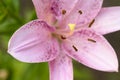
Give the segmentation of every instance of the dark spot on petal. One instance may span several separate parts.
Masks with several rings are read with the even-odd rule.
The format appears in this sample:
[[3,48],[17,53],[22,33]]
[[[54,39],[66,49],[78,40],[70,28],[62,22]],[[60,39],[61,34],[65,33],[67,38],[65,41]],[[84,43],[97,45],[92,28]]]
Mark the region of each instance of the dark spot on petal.
[[80,9],[78,12],[80,15],[83,14],[83,13]]
[[60,14],[61,9],[60,8],[59,1],[58,0],[54,0],[54,2],[52,4],[50,10],[51,8],[52,13],[56,15],[57,16],[61,15]]
[[93,24],[95,21],[95,19],[93,19],[91,23],[90,23],[88,27],[90,28]]
[[66,10],[62,10],[62,14],[65,15],[66,14]]
[[61,39],[66,39],[66,37],[65,36],[61,36]]
[[77,52],[78,50],[74,45],[72,46],[75,51]]
[[92,39],[88,38],[88,41],[95,43],[96,43],[96,41]]

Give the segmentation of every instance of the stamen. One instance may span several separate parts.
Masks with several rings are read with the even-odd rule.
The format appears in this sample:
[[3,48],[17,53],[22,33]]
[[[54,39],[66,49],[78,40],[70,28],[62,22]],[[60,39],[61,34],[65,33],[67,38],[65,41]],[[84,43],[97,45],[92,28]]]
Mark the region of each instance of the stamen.
[[80,9],[78,12],[79,14],[83,14],[83,13]]
[[90,28],[93,24],[95,21],[95,19],[93,19],[91,23],[90,23],[88,27]]
[[62,36],[61,35],[61,39],[66,39],[66,37]]
[[95,43],[96,43],[96,41],[92,39],[88,38],[88,41]]
[[75,51],[79,51],[78,50],[74,45],[72,46]]
[[62,14],[65,15],[66,14],[66,10],[62,10]]

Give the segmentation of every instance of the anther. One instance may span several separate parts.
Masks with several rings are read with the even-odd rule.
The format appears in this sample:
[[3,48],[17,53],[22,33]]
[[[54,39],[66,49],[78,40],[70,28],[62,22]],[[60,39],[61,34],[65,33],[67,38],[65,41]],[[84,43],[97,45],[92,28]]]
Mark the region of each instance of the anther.
[[65,15],[66,14],[66,10],[62,10],[62,14]]
[[95,43],[96,43],[96,41],[92,39],[88,38],[88,41]]
[[90,28],[93,24],[95,21],[95,19],[93,19],[91,23],[90,23],[88,27]]
[[75,51],[77,52],[78,50],[74,45],[72,46]]
[[80,9],[78,12],[79,14],[83,14],[83,13]]
[[61,40],[62,38],[63,40],[67,38],[63,36],[61,36]]

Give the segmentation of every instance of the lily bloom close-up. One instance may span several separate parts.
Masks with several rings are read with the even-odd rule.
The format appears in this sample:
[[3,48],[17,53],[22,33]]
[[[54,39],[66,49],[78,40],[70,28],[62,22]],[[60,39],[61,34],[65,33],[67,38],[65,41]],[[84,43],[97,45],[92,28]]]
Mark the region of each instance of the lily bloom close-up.
[[96,70],[111,72],[118,72],[118,62],[116,54],[114,50],[107,40],[105,39],[103,35],[116,31],[120,30],[120,7],[108,7],[102,8],[102,6],[103,0],[32,0],[37,14],[38,19],[29,22],[24,25],[14,33],[9,42],[8,48],[8,52],[15,58],[23,62],[33,63],[48,62],[49,66],[50,74],[50,80],[73,80],[73,70],[72,59],[76,60],[84,65]]

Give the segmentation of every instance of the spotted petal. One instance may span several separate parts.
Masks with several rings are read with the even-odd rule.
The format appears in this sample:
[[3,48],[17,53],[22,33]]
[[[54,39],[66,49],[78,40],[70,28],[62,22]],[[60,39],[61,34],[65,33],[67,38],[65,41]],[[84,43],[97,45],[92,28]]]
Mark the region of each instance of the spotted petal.
[[53,18],[56,18],[58,23],[59,24],[63,25],[63,24],[65,25],[69,23],[75,23],[81,25],[88,23],[96,16],[101,8],[103,0],[32,0],[34,4],[37,14],[38,18],[46,21],[50,23],[51,25],[51,23],[55,23],[56,20]]
[[120,7],[107,7],[109,8],[105,8],[101,9],[100,13],[99,14],[95,19],[95,21],[91,28],[92,28],[98,32],[102,34],[106,34],[112,32],[120,30]]
[[87,29],[82,29],[79,31],[74,33],[73,36],[70,37],[63,42],[63,46],[64,48],[67,52],[67,54],[76,60],[85,65],[91,68],[93,68],[97,70],[106,71],[110,72],[113,71],[117,71],[118,69],[118,63],[117,58],[115,52],[111,46],[105,38],[97,33],[91,30]]
[[70,10],[69,12],[67,8],[66,11],[66,13],[69,13],[65,15],[65,16],[61,21],[61,25],[66,25],[67,27],[69,23],[76,24],[78,28],[79,27],[82,26],[91,22],[96,16],[100,10],[102,5],[103,0],[73,0],[74,2],[74,3],[70,1],[69,0],[69,5],[73,5]]
[[32,0],[35,7],[38,18],[43,20],[46,21],[51,24],[55,23],[56,19],[58,20],[62,19],[60,18],[64,16],[62,15],[66,13],[66,9],[68,14],[69,11],[70,12],[71,9],[75,6],[76,0],[75,1],[73,0]]
[[55,17],[52,12],[51,9],[52,0],[32,0],[35,7],[35,8],[37,15],[38,18],[45,21],[49,24],[52,25],[55,21]]
[[73,80],[73,71],[72,62],[71,58],[70,58],[65,54],[61,53],[56,59],[50,62],[49,61],[50,73],[50,80]]
[[54,29],[46,24],[44,21],[43,21],[36,20],[32,21],[28,23],[23,26],[13,34],[13,35],[9,42],[8,51],[12,56],[21,61],[26,62],[31,62],[29,63],[38,62],[43,62],[53,60],[57,56],[59,52],[59,48],[58,43],[51,35],[51,32],[55,30]]

